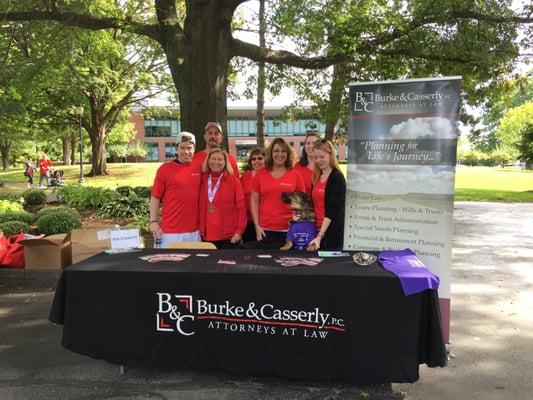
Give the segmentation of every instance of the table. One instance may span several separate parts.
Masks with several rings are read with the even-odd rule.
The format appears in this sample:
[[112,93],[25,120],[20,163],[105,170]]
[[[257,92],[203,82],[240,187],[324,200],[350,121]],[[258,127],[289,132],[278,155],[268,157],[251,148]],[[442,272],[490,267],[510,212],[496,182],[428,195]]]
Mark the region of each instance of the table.
[[[303,257],[305,262],[316,255],[295,251],[285,252],[269,251],[273,258],[258,258],[266,251],[229,250],[145,250],[141,252],[117,254],[102,253],[63,270],[56,291],[49,320],[63,326],[62,346],[75,352],[121,365],[145,367],[211,369],[240,373],[263,374],[293,379],[346,381],[363,384],[417,381],[419,364],[426,363],[429,367],[446,366],[446,356],[440,323],[440,315],[436,290],[428,290],[409,296],[404,296],[398,279],[375,263],[366,267],[356,266],[351,257],[325,258],[316,266],[281,266],[279,257]],[[150,262],[139,257],[164,255],[183,260]]]

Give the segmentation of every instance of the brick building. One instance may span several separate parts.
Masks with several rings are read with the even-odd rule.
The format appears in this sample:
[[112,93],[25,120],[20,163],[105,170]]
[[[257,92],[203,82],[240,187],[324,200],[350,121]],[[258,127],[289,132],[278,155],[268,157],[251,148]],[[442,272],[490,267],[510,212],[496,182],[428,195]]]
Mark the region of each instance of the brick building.
[[[146,145],[149,150],[145,161],[162,161],[173,158],[175,154],[175,143],[174,139],[180,131],[180,120],[173,118],[159,118],[145,119],[141,110],[135,110],[129,120],[135,125],[136,131],[135,141]],[[276,137],[283,137],[293,148],[299,154],[303,145],[306,134],[311,131],[316,131],[323,135],[326,126],[313,119],[298,119],[294,121],[281,121],[277,119],[281,112],[281,108],[271,107],[265,109],[265,140],[268,144],[269,139]],[[230,152],[239,158],[245,157],[248,151],[257,146],[256,137],[256,109],[247,107],[233,107],[228,109],[228,132],[224,132],[228,136]],[[340,145],[338,151],[339,160],[346,160],[346,145]]]

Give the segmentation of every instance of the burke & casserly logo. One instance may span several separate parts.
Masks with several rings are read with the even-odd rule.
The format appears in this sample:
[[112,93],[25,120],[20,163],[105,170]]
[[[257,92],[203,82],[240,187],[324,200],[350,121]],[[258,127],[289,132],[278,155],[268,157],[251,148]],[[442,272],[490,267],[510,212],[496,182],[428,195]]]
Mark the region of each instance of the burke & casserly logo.
[[[156,330],[162,332],[171,332],[186,336],[194,335],[197,329],[212,329],[229,331],[235,333],[251,333],[278,334],[295,336],[300,332],[304,337],[315,338],[325,338],[329,332],[346,332],[345,323],[343,319],[321,311],[319,307],[306,310],[298,310],[281,308],[269,303],[261,304],[254,302],[249,302],[246,306],[233,304],[228,300],[218,303],[211,303],[204,299],[193,299],[193,295],[172,294],[164,292],[157,292]],[[206,320],[207,324],[199,323]]]

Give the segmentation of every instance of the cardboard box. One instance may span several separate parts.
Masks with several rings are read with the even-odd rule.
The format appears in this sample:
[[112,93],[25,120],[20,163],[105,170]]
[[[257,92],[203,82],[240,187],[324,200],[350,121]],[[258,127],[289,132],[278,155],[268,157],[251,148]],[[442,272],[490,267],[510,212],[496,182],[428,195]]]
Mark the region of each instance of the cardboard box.
[[61,269],[72,264],[71,251],[71,247],[69,235],[65,234],[57,234],[38,239],[26,239],[20,242],[24,246],[25,268],[30,269],[48,270]]
[[109,226],[100,226],[100,227],[76,229],[71,231],[70,236],[72,256],[72,263],[77,263],[103,251],[111,248],[111,241],[109,235],[109,230],[113,228]]

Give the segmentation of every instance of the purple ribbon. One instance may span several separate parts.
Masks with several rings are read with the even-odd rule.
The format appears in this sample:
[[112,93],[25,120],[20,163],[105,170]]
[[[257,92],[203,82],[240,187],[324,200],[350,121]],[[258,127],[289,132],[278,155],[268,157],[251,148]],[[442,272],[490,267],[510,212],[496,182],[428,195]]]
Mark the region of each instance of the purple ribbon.
[[411,295],[429,289],[438,289],[439,283],[439,277],[431,272],[418,258],[414,252],[408,249],[397,251],[383,251],[379,253],[378,258],[381,265],[388,271],[394,274],[399,278],[405,295]]

